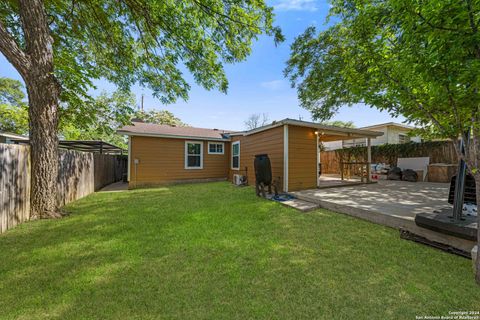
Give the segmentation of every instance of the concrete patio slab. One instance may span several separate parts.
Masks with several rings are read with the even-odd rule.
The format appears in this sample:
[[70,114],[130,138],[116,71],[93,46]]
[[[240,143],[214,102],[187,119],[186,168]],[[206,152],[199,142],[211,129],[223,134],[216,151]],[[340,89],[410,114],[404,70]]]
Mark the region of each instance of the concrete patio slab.
[[444,183],[412,182],[381,180],[377,183],[325,189],[314,189],[295,192],[290,193],[299,199],[315,203],[323,208],[357,217],[379,224],[398,229],[403,229],[431,240],[445,244],[469,253],[475,244],[473,241],[462,239],[419,227],[415,224],[414,220],[416,213],[430,212],[451,206],[447,203],[449,184]]
[[302,212],[308,212],[316,209],[319,208],[319,205],[315,203],[299,199],[293,199],[291,200],[284,201],[282,202],[278,202],[281,204],[298,210]]

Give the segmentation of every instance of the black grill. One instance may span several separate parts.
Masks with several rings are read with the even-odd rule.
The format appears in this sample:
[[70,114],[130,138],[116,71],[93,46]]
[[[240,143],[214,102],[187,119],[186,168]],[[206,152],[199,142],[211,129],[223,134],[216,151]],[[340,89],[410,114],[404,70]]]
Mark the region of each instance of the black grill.
[[266,185],[270,185],[272,181],[272,176],[271,165],[270,160],[267,154],[260,154],[255,156],[254,164],[256,181],[257,184],[262,183]]

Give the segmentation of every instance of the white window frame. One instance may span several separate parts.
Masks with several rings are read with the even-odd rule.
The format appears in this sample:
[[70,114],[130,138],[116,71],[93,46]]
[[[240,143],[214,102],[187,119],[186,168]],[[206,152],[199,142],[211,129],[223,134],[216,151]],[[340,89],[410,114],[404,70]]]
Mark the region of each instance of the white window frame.
[[[225,147],[224,143],[222,142],[208,142],[208,154],[223,155],[224,155]],[[210,145],[222,145],[222,152],[211,152],[210,149]]]
[[[241,150],[240,141],[235,141],[237,142],[233,142],[231,146],[231,169],[234,170],[240,170],[240,158]],[[233,161],[234,155],[233,153],[234,145],[238,145],[238,167],[233,167]]]
[[411,141],[410,137],[406,134],[403,134],[401,132],[398,136],[398,143],[401,144],[409,143]]
[[[185,141],[185,148],[184,152],[185,156],[184,163],[184,168],[187,170],[196,170],[203,169],[203,145],[204,145],[203,141]],[[200,166],[198,167],[189,167],[188,164],[188,155],[189,157],[188,150],[188,144],[199,144],[200,146]]]

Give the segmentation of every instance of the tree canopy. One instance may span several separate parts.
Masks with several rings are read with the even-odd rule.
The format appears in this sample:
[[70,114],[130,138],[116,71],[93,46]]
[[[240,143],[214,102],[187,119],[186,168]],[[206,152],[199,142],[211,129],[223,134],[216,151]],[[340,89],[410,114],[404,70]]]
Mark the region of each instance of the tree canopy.
[[[62,90],[61,95],[63,101],[76,102],[80,109],[84,99],[89,98],[88,89],[93,86],[92,80],[103,78],[118,85],[120,89],[126,90],[136,83],[151,89],[155,97],[165,103],[174,102],[178,96],[186,100],[190,86],[183,75],[185,71],[189,71],[197,83],[208,89],[216,88],[226,92],[228,83],[222,64],[243,61],[251,51],[251,42],[263,33],[274,35],[276,40],[283,40],[279,29],[273,26],[273,10],[262,1],[243,1],[221,0],[202,1],[110,0],[92,0],[80,1],[58,0],[44,2],[50,33],[53,38],[54,72]],[[20,49],[26,49],[25,35],[20,17],[20,7],[17,0],[0,2],[0,22]]]
[[28,113],[27,106],[24,100],[25,96],[22,83],[20,81],[4,77],[0,77],[0,131],[14,133],[23,135],[28,133]]
[[[104,91],[97,96],[84,101],[83,108],[79,110],[68,103],[61,103],[60,108],[59,135],[62,139],[71,140],[102,140],[126,148],[125,138],[115,133],[119,127],[130,123],[133,118],[140,118],[145,122],[170,125],[185,126],[183,122],[171,112],[166,110],[153,110],[146,112],[135,110],[135,96],[131,93],[118,90],[110,94]],[[0,78],[0,131],[28,135],[28,107],[25,101],[24,86],[20,81],[8,78]]]
[[265,125],[269,122],[269,117],[267,113],[259,114],[261,113],[257,113],[255,114],[251,114],[244,122],[244,124],[247,130],[251,130]]
[[354,128],[356,127],[353,121],[347,121],[335,120],[333,121],[322,121],[321,123],[325,125],[335,126],[339,127],[348,128]]
[[189,126],[183,122],[171,112],[167,110],[151,110],[146,112],[144,111],[138,111],[134,117],[139,118],[143,121],[149,123],[169,125],[176,126]]

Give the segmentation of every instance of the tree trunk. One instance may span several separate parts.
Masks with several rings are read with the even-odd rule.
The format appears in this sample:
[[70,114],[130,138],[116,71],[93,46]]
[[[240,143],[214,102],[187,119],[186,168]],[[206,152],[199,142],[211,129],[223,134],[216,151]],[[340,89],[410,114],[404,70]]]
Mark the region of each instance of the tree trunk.
[[57,193],[58,161],[58,140],[57,136],[58,120],[58,101],[59,91],[53,75],[43,75],[33,76],[28,79],[27,89],[29,102],[29,112],[31,159],[31,219],[59,217],[56,198]]
[[54,75],[54,64],[53,41],[51,37],[43,0],[20,0],[20,14],[25,40],[26,53],[31,63],[22,75],[26,83],[29,102],[29,114],[31,157],[32,162],[31,171],[31,218],[37,218],[60,217],[56,203],[58,167],[58,107],[60,91],[60,87]]

